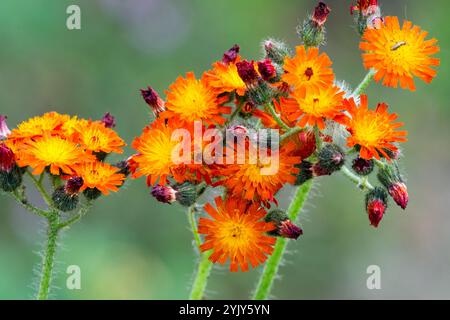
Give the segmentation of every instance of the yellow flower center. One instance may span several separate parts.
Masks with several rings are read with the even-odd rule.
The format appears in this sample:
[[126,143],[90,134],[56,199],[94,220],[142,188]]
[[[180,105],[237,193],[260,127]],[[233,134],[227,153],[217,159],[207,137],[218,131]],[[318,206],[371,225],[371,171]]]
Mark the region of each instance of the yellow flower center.
[[307,95],[306,98],[299,102],[300,108],[306,113],[314,116],[321,117],[328,112],[333,111],[336,107],[336,102],[333,95],[325,94],[328,92],[322,92],[317,95]]
[[70,142],[58,137],[52,137],[52,138],[40,140],[35,143],[34,146],[35,149],[34,154],[36,158],[46,163],[69,163],[75,159],[79,154],[77,147],[74,143]]
[[373,146],[378,144],[386,136],[386,134],[390,129],[386,122],[379,119],[377,115],[368,116],[360,119],[355,123],[353,135],[360,145],[367,146]]

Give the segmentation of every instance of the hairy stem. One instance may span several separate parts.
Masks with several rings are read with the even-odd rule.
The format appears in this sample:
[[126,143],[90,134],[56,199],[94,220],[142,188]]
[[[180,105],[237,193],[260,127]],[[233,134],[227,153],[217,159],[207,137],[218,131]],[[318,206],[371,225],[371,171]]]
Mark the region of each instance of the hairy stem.
[[83,205],[75,215],[68,219],[58,224],[58,229],[62,229],[68,227],[78,221],[87,214],[87,213],[90,209],[92,207],[93,203],[92,201],[88,201],[85,205]]
[[291,129],[288,125],[283,122],[279,115],[280,114],[277,114],[274,108],[272,103],[269,103],[265,105],[266,110],[268,110],[274,119],[281,128],[287,131],[288,131]]
[[374,188],[369,181],[367,177],[361,177],[353,173],[350,169],[345,166],[343,166],[341,170],[342,174],[346,177],[351,181],[357,185],[357,187],[364,191],[365,190],[373,190]]
[[44,187],[43,187],[41,179],[37,180],[32,173],[27,170],[26,169],[26,173],[30,178],[39,192],[40,192],[44,200],[49,207],[49,208],[53,208],[53,203],[50,197]]
[[352,97],[357,97],[364,93],[367,88],[370,84],[373,79],[373,78],[377,71],[373,69],[370,69],[363,80],[362,81],[354,91],[352,94]]
[[[281,261],[287,246],[288,240],[284,238],[278,238],[272,254],[268,260],[264,268],[253,296],[253,300],[266,300],[270,294],[273,284],[278,272]],[[295,222],[297,219],[307,199],[312,186],[312,179],[299,187],[298,188],[288,209],[287,214],[291,221]]]
[[37,297],[38,300],[44,300],[48,299],[52,279],[54,263],[54,259],[56,251],[58,234],[59,231],[58,224],[59,217],[57,212],[52,212],[48,219],[47,244],[46,242],[45,251],[43,257],[42,266],[40,276],[40,282]]
[[23,185],[19,191],[19,189],[9,193],[17,202],[27,210],[32,213],[41,217],[46,217],[48,216],[48,212],[44,210],[40,209],[29,203],[25,196],[24,192],[23,187]]

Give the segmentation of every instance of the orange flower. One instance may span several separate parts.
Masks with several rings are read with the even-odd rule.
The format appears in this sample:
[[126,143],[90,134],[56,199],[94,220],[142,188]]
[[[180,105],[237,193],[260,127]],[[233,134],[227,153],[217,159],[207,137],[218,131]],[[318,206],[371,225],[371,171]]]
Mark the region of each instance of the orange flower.
[[123,153],[122,147],[126,145],[125,143],[117,134],[113,129],[107,128],[105,126],[102,122],[82,121],[78,121],[75,125],[74,129],[76,133],[74,140],[79,143],[88,150],[94,152],[99,152],[110,153],[112,152]]
[[[145,128],[141,136],[136,138],[131,145],[138,153],[132,157],[134,172],[133,177],[137,178],[143,175],[147,176],[147,185],[153,185],[159,180],[160,185],[166,184],[169,176],[173,177],[178,182],[183,182],[185,179],[186,165],[183,161],[175,162],[173,156],[179,154],[176,148],[188,148],[182,145],[178,139],[172,139],[173,132],[178,129],[183,129],[183,126],[178,119],[174,118],[170,119],[166,122],[163,118],[159,118],[149,126]],[[184,143],[191,143],[191,140],[184,140]]]
[[9,139],[18,140],[22,139],[38,137],[42,136],[46,133],[55,134],[59,133],[62,125],[70,119],[70,116],[66,115],[62,115],[56,112],[50,112],[44,114],[41,116],[34,117],[30,119],[19,124],[17,128],[13,129],[11,133],[8,137]]
[[214,263],[218,262],[224,264],[230,259],[230,271],[237,272],[239,268],[245,272],[249,270],[249,263],[254,268],[266,261],[268,255],[272,253],[276,238],[268,236],[266,233],[275,229],[274,223],[268,223],[261,220],[266,214],[265,210],[255,203],[249,205],[248,202],[234,199],[228,199],[224,202],[221,197],[215,199],[216,209],[209,202],[204,206],[205,210],[214,220],[207,218],[200,218],[199,223],[198,232],[205,235],[205,241],[200,247],[201,251],[214,250],[209,258]]
[[17,154],[18,157],[17,162],[20,167],[30,166],[34,169],[33,174],[37,175],[42,173],[45,168],[49,166],[51,174],[58,175],[62,172],[68,174],[72,174],[74,166],[85,161],[92,161],[94,156],[85,152],[75,143],[58,136],[50,136],[48,133],[42,137],[37,138],[33,140],[26,140],[25,142],[18,146],[19,150]]
[[306,51],[305,46],[298,46],[296,49],[296,56],[292,58],[285,58],[284,70],[287,72],[282,75],[282,80],[290,85],[295,87],[296,90],[300,91],[304,91],[306,90],[316,92],[333,85],[334,79],[334,75],[331,67],[332,63],[329,57],[325,53],[319,54],[319,48],[310,48]]
[[192,72],[188,72],[185,78],[179,77],[169,88],[170,90],[166,92],[167,96],[166,109],[161,115],[166,118],[178,117],[182,125],[190,125],[195,121],[203,121],[207,124],[225,124],[226,120],[222,115],[231,113],[231,108],[220,105],[226,101],[227,97],[218,98],[219,92],[211,86],[205,78],[197,80]]
[[205,79],[209,84],[212,87],[216,89],[221,93],[226,92],[231,92],[236,91],[238,95],[243,96],[246,90],[246,86],[244,82],[239,75],[237,70],[236,63],[240,61],[240,57],[238,56],[235,61],[226,64],[220,61],[213,64],[213,69],[205,73]]
[[118,187],[122,185],[125,178],[124,174],[117,173],[120,169],[103,162],[97,161],[92,161],[90,162],[86,162],[76,166],[75,171],[76,175],[83,178],[83,185],[80,190],[81,191],[88,189],[97,189],[105,195],[109,195],[109,191],[118,191]]
[[330,87],[315,92],[307,91],[294,91],[292,94],[293,99],[281,98],[281,110],[286,113],[289,120],[294,122],[297,121],[297,126],[304,127],[307,125],[313,126],[317,125],[321,130],[325,129],[325,119],[332,119],[336,116],[339,115],[342,109],[342,102],[344,94],[339,87],[330,86]]
[[[301,161],[300,157],[292,155],[295,150],[295,144],[292,141],[280,146],[278,151],[268,149],[267,152],[267,159],[262,158],[257,149],[254,143],[247,142],[244,163],[240,164],[236,156],[234,163],[221,166],[215,173],[224,177],[216,184],[225,186],[231,195],[251,201],[257,202],[261,201],[265,203],[269,201],[274,201],[275,194],[287,183],[295,183],[295,175],[299,173],[299,169],[294,166]],[[234,154],[239,150],[239,146],[235,148],[228,146],[225,151],[225,155]],[[256,155],[256,161],[252,161],[250,154]],[[262,150],[264,154],[266,151]]]
[[399,84],[404,89],[408,88],[413,92],[415,89],[413,74],[429,84],[438,72],[430,67],[440,65],[440,59],[429,57],[439,52],[436,39],[425,40],[428,33],[422,30],[417,26],[413,26],[410,21],[405,21],[402,28],[400,28],[398,17],[386,17],[384,25],[381,29],[369,29],[364,33],[360,47],[364,51],[363,58],[365,68],[369,69],[373,67],[377,72],[374,77],[377,82],[384,78],[383,85],[396,88]]
[[406,137],[407,131],[396,131],[399,127],[403,126],[403,123],[393,123],[397,118],[397,114],[389,114],[387,111],[388,107],[385,103],[378,104],[376,110],[368,110],[368,100],[366,95],[361,95],[360,107],[357,107],[353,98],[349,100],[344,100],[344,105],[351,117],[345,116],[335,120],[346,126],[351,135],[347,140],[349,147],[360,146],[360,156],[368,161],[373,158],[380,159],[380,154],[389,160],[390,158],[388,151],[396,152],[399,149],[392,143],[397,142],[403,142],[407,141]]

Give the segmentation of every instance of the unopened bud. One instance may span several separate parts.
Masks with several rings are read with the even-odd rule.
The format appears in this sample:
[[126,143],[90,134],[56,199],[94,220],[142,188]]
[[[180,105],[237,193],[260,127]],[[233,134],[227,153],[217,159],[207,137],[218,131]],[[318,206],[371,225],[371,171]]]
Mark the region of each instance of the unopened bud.
[[282,66],[284,63],[285,58],[290,55],[290,51],[286,44],[282,42],[271,39],[270,39],[263,41],[264,50],[266,54],[266,58],[271,59],[274,63]]
[[13,151],[3,143],[0,142],[0,172],[9,172],[14,168],[15,164],[15,157]]
[[238,56],[240,49],[239,45],[235,44],[237,45],[235,45],[224,53],[223,56],[222,61],[223,63],[229,65],[227,64],[233,63],[235,62]]
[[314,13],[311,19],[314,22],[320,27],[324,25],[327,20],[328,16],[331,11],[331,9],[323,2],[319,2],[317,6],[315,8]]
[[302,161],[301,163],[295,166],[296,167],[300,169],[299,173],[296,176],[296,178],[295,185],[300,186],[314,177],[313,170],[313,164],[310,162],[306,161]]
[[6,139],[7,137],[11,132],[8,127],[6,121],[7,117],[3,115],[0,115],[0,140]]
[[0,189],[7,192],[12,192],[18,188],[22,183],[22,178],[23,172],[15,163],[14,166],[8,171],[1,171],[0,169]]
[[120,170],[116,173],[123,174],[126,178],[131,172],[131,168],[130,166],[129,159],[118,162],[114,166],[118,168]]
[[106,113],[105,113],[101,121],[107,129],[108,128],[114,128],[116,125],[115,117],[110,113],[108,112]]
[[306,47],[317,47],[324,44],[325,40],[325,29],[324,25],[331,10],[325,3],[319,2],[314,11],[313,15],[301,25],[297,26],[297,33],[300,38]]
[[[77,187],[76,186],[80,180],[75,179],[71,182],[74,183],[67,188],[67,184],[64,186],[56,188],[52,195],[52,200],[56,208],[63,212],[73,211],[77,207],[79,200],[78,191],[72,193]],[[74,190],[70,190],[73,188]]]
[[240,77],[243,80],[247,86],[253,86],[257,84],[259,79],[259,76],[255,69],[253,61],[250,62],[246,60],[244,60],[237,63],[236,64],[237,70]]
[[165,111],[165,104],[158,94],[152,87],[148,86],[147,89],[141,89],[141,94],[144,100],[150,107],[155,117],[157,117],[161,112]]
[[299,155],[301,159],[306,159],[308,158],[315,152],[316,148],[316,141],[314,132],[310,130],[303,130],[305,131],[301,131],[298,135],[299,145],[298,151],[299,149]]
[[386,163],[379,171],[377,176],[379,180],[388,191],[391,196],[394,200],[402,209],[406,209],[407,205],[408,205],[409,197],[406,184],[405,184],[400,172],[400,171],[396,162]]
[[176,193],[177,191],[170,186],[156,185],[152,187],[151,193],[154,198],[160,202],[170,204],[176,201]]
[[369,192],[366,196],[366,209],[370,222],[373,227],[377,228],[385,213],[387,208],[387,194],[385,190],[381,188],[377,187],[375,189]]
[[258,70],[262,78],[266,81],[270,81],[276,78],[277,78],[277,71],[275,67],[270,59],[266,59],[262,61],[260,61],[256,64],[258,65]]
[[341,169],[345,162],[345,154],[342,149],[338,146],[334,144],[326,144],[318,153],[319,162],[315,165],[313,170],[316,176],[330,175],[337,171],[341,170]]
[[185,183],[175,185],[174,188],[176,190],[176,194],[175,194],[177,202],[180,204],[187,207],[192,206],[196,202],[200,195],[204,192],[206,188],[206,184],[194,184],[189,182],[185,182]]
[[74,177],[72,177],[69,179],[64,187],[64,191],[70,196],[77,195],[79,192],[84,183],[84,181],[82,177],[76,176]]
[[272,210],[266,215],[265,220],[267,223],[271,222],[275,225],[276,229],[268,233],[273,236],[277,236],[290,239],[298,239],[299,236],[303,234],[303,230],[292,222],[283,210]]
[[374,162],[371,158],[371,160],[367,160],[360,157],[358,157],[353,160],[352,166],[352,170],[353,168],[354,172],[361,176],[366,176],[370,175],[373,171],[374,167]]

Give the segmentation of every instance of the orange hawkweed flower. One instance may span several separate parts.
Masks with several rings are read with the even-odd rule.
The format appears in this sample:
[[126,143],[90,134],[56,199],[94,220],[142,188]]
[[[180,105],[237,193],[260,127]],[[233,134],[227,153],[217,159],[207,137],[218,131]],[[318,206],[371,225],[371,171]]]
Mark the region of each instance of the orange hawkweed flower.
[[74,171],[77,176],[82,177],[83,181],[83,185],[80,190],[81,191],[88,189],[97,189],[103,193],[104,195],[108,195],[110,191],[116,192],[123,183],[125,179],[125,175],[118,173],[120,169],[116,167],[110,165],[110,164],[98,161],[92,161],[90,162],[85,162],[79,165],[75,166]]
[[118,135],[114,130],[110,128],[106,128],[102,122],[94,122],[90,121],[84,122],[79,120],[75,125],[75,131],[76,131],[74,140],[84,147],[88,150],[94,152],[98,152],[110,153],[112,152],[121,153],[124,151],[120,148],[126,145],[125,143]]
[[366,95],[361,95],[360,107],[357,107],[353,98],[349,100],[344,100],[344,105],[351,117],[345,116],[336,120],[346,126],[351,136],[348,137],[347,144],[349,147],[360,146],[360,156],[368,161],[373,158],[380,159],[380,154],[389,160],[390,158],[387,151],[397,152],[398,148],[392,143],[397,142],[406,142],[407,131],[396,131],[399,127],[403,126],[403,123],[393,123],[398,118],[397,114],[390,114],[387,112],[388,106],[383,103],[379,104],[375,110],[368,110],[368,99]]
[[17,126],[17,128],[13,129],[11,133],[8,137],[10,139],[18,140],[22,139],[38,137],[42,136],[46,133],[55,134],[59,133],[62,125],[70,119],[70,116],[66,115],[62,115],[56,112],[51,112],[43,114],[42,116],[33,117],[28,120],[23,122]]
[[304,127],[307,125],[313,126],[317,125],[321,130],[325,129],[325,119],[332,119],[338,115],[339,115],[342,109],[342,102],[344,95],[344,93],[339,87],[332,86],[315,92],[309,91],[294,91],[292,94],[293,99],[281,98],[281,108],[289,120],[294,122],[297,121],[297,126]]
[[215,199],[216,209],[208,202],[203,209],[214,219],[204,218],[200,218],[198,228],[198,232],[205,235],[205,241],[200,247],[200,251],[214,250],[208,259],[214,263],[218,262],[224,264],[230,259],[230,271],[237,272],[239,268],[245,272],[249,270],[249,264],[254,268],[265,262],[267,258],[273,251],[273,246],[276,242],[276,238],[268,236],[266,233],[275,229],[275,225],[261,220],[267,212],[256,203],[250,204],[246,201],[229,198],[225,201],[220,197]]
[[237,70],[236,63],[240,61],[240,57],[238,56],[235,61],[231,62],[227,64],[221,61],[219,61],[213,64],[213,69],[205,73],[205,78],[208,83],[212,87],[216,89],[221,93],[226,92],[231,92],[236,91],[238,95],[242,96],[245,94],[246,88],[245,82],[240,77]]
[[194,73],[190,72],[186,74],[186,78],[180,77],[171,85],[166,93],[167,94],[166,111],[160,114],[165,118],[178,117],[182,125],[190,125],[195,121],[203,121],[207,124],[218,124],[223,125],[227,120],[221,115],[231,113],[231,108],[220,105],[227,100],[227,97],[222,98],[218,98],[219,92],[210,85],[204,77],[199,80],[195,78]]
[[408,88],[412,91],[415,91],[415,87],[413,75],[418,77],[429,84],[438,72],[430,67],[440,65],[440,59],[429,57],[439,52],[436,39],[425,40],[428,33],[415,26],[409,21],[405,21],[402,28],[400,28],[398,17],[386,17],[385,22],[381,29],[369,29],[364,33],[360,47],[364,52],[363,59],[365,68],[369,69],[373,67],[377,72],[374,77],[377,82],[384,78],[383,85],[396,88],[399,84],[404,89]]
[[[251,142],[246,143],[245,161],[241,164],[235,162],[232,164],[226,164],[216,170],[216,174],[225,177],[216,184],[225,186],[232,196],[242,198],[250,201],[263,202],[274,201],[275,194],[287,183],[295,183],[295,175],[299,173],[299,169],[294,166],[302,161],[300,157],[293,155],[296,145],[291,141],[280,146],[278,151],[272,150],[267,150],[267,161],[262,161],[263,159],[256,149],[255,143]],[[239,147],[233,148],[227,146],[225,153],[227,156],[239,150]],[[256,161],[252,161],[250,154],[257,155]]]
[[89,153],[84,152],[76,143],[58,136],[51,136],[47,134],[43,136],[32,140],[27,140],[19,146],[17,163],[21,167],[29,166],[34,169],[33,174],[37,175],[42,173],[46,167],[50,167],[50,173],[54,175],[58,175],[62,173],[71,174],[74,166],[85,161],[91,161],[96,158]]
[[[167,124],[164,119],[160,118],[144,129],[142,134],[133,141],[132,146],[138,153],[132,157],[133,169],[133,177],[147,176],[147,185],[154,185],[159,179],[159,184],[163,185],[167,183],[167,179],[170,175],[178,182],[183,182],[185,179],[186,163],[175,163],[173,156],[177,154],[175,148],[184,148],[178,139],[172,139],[172,135],[176,129],[183,128],[180,121],[176,118],[168,119]],[[186,143],[192,141],[183,141]]]
[[285,74],[282,75],[282,80],[300,91],[304,91],[306,90],[316,92],[333,85],[334,79],[334,74],[332,68],[331,69],[332,62],[326,53],[319,54],[319,48],[310,48],[306,51],[305,46],[296,46],[296,56],[292,58],[286,57],[284,66]]

